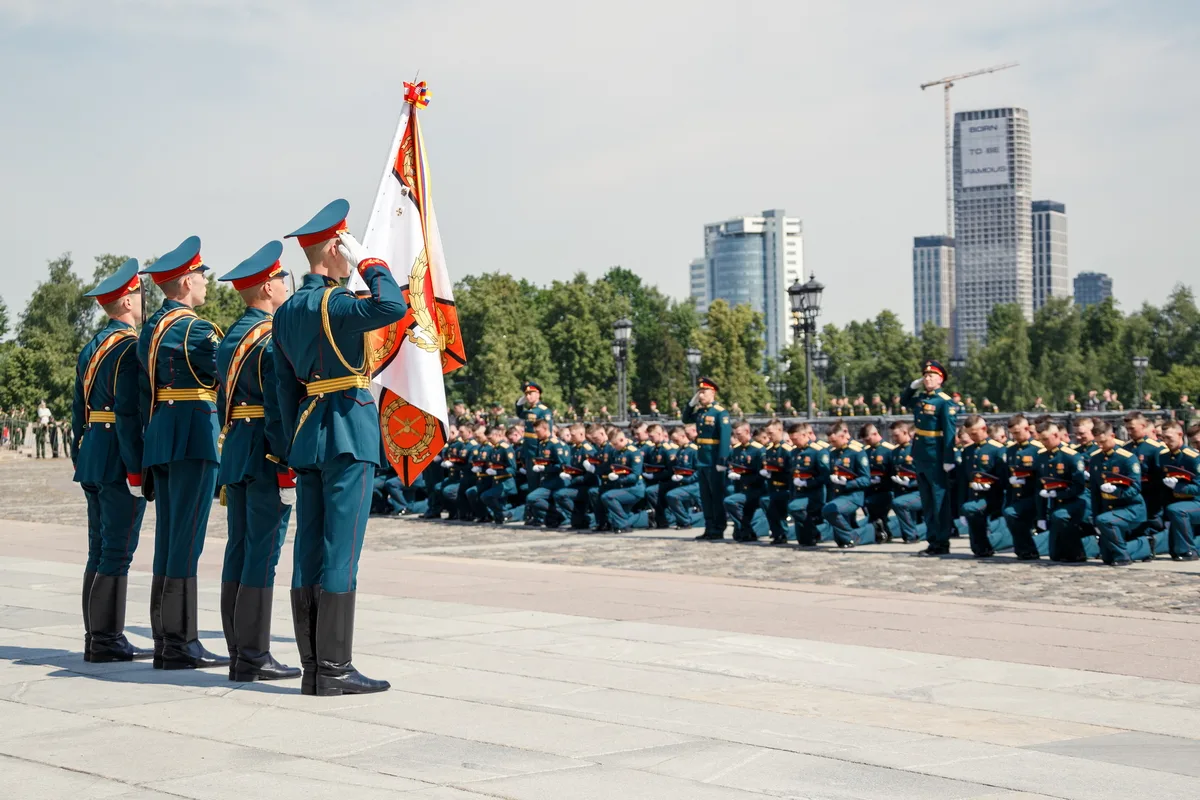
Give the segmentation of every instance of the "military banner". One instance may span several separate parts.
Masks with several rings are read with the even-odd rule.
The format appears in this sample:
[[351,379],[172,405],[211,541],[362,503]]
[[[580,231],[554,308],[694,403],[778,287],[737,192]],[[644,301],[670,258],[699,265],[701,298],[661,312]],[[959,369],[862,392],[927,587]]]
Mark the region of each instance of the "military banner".
[[[410,306],[407,316],[394,326],[377,331],[371,338],[374,382],[387,457],[406,486],[412,483],[445,445],[448,415],[443,375],[463,366],[466,358],[431,195],[428,163],[417,112],[428,104],[430,95],[424,82],[405,85],[405,103],[362,242],[369,254],[387,261]],[[357,274],[351,279],[351,290],[366,288]]]

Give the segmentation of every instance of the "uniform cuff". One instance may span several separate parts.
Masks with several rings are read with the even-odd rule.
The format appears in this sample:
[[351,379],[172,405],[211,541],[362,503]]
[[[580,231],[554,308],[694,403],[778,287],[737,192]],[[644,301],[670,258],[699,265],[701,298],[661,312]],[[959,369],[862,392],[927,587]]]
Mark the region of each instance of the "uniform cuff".
[[367,270],[373,267],[381,267],[387,270],[388,266],[387,263],[380,259],[376,258],[367,258],[358,264],[357,268],[360,275],[365,276]]
[[127,473],[127,482],[130,486],[137,487],[142,486],[142,477],[139,471],[132,473]]
[[295,477],[295,472],[289,468],[286,471],[277,473],[277,486],[281,489],[286,489],[295,488],[296,484]]

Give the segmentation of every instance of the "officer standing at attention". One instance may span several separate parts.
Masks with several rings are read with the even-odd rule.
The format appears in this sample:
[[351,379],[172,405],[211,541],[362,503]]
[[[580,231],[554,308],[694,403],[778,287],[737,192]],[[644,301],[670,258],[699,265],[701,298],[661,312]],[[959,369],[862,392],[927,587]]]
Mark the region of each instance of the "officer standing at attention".
[[822,516],[832,526],[835,540],[839,548],[852,548],[859,544],[855,533],[857,512],[864,507],[864,492],[870,485],[870,467],[867,453],[861,444],[851,438],[848,425],[842,421],[832,426],[827,435],[830,446],[829,460],[831,472],[829,476],[831,497],[822,510]]
[[1006,458],[1009,474],[1009,485],[1007,502],[1003,512],[1013,543],[1014,552],[1019,560],[1036,560],[1040,557],[1032,532],[1038,519],[1038,496],[1037,465],[1045,449],[1040,442],[1033,438],[1030,424],[1023,415],[1017,414],[1008,420],[1009,441]]
[[554,433],[553,411],[541,402],[542,388],[537,381],[527,379],[522,386],[523,396],[516,401],[516,416],[524,423],[523,439],[520,451],[521,468],[527,476],[538,448],[538,442],[535,430],[537,422],[544,419],[549,425],[550,434]]
[[697,425],[696,445],[697,479],[705,522],[705,532],[695,538],[700,541],[722,540],[727,522],[724,504],[724,478],[730,447],[731,430],[729,412],[715,402],[719,389],[715,381],[702,377],[698,382],[698,390],[683,410],[683,422]]
[[994,544],[989,534],[992,520],[999,518],[1002,514],[1008,475],[1005,446],[989,437],[987,423],[980,415],[970,414],[964,422],[964,428],[972,442],[962,451],[961,478],[966,484],[961,511],[966,520],[972,553],[978,558],[994,556]]
[[72,414],[71,455],[75,468],[74,480],[80,483],[86,497],[88,514],[88,556],[83,583],[82,606],[85,631],[84,661],[105,663],[152,657],[152,651],[136,648],[125,639],[124,628],[128,569],[137,546],[146,502],[140,492],[143,442],[139,410],[138,369],[135,326],[141,322],[142,312],[138,261],[130,259],[84,296],[95,298],[110,320],[80,352],[77,363]]
[[[336,199],[292,234],[306,253],[310,269],[295,294],[277,310],[274,320],[274,354],[280,409],[285,437],[292,443],[286,461],[297,473],[297,523],[291,596],[295,633],[303,670],[301,694],[324,696],[376,692],[390,688],[388,682],[365,677],[351,665],[358,562],[370,509],[374,469],[378,465],[380,434],[378,412],[369,388],[373,365],[369,362],[368,333],[402,319],[408,307],[386,263],[370,257],[347,232],[348,202]],[[338,283],[356,270],[370,289],[370,298],[360,299]]]
[[1165,489],[1164,521],[1168,524],[1170,555],[1173,560],[1192,561],[1198,559],[1193,532],[1196,525],[1200,523],[1200,467],[1200,452],[1187,445],[1182,423],[1176,419],[1163,422],[1162,435],[1169,452],[1160,458],[1159,465],[1163,475],[1161,481]]
[[222,623],[231,660],[230,679],[236,681],[278,680],[300,677],[300,669],[280,665],[270,653],[270,632],[275,572],[294,502],[294,474],[285,466],[288,449],[277,400],[272,333],[273,314],[288,297],[283,279],[288,275],[278,261],[284,245],[274,240],[219,279],[230,282],[246,304],[246,311],[233,323],[217,350],[217,365],[222,387],[217,400],[222,426],[218,480],[227,509],[227,539],[221,585]]
[[1040,483],[1039,497],[1043,507],[1038,526],[1049,530],[1048,553],[1050,560],[1066,563],[1079,563],[1087,560],[1082,544],[1083,524],[1091,522],[1091,508],[1085,459],[1075,448],[1066,443],[1066,435],[1052,418],[1037,422],[1036,433],[1045,450],[1038,464]]
[[929,545],[919,556],[935,556],[948,554],[951,527],[950,496],[950,474],[956,467],[955,441],[957,406],[941,388],[946,376],[945,368],[935,360],[926,360],[923,364],[923,376],[913,382],[903,395],[902,404],[914,410],[915,436],[912,447],[913,468],[916,473]]
[[[1106,564],[1116,567],[1129,566],[1132,562],[1126,537],[1146,521],[1146,508],[1141,492],[1141,467],[1137,456],[1124,448],[1114,434],[1111,424],[1104,420],[1096,420],[1093,429],[1100,450],[1093,456],[1088,466],[1094,523],[1098,532],[1101,555]],[[1145,546],[1139,546],[1139,551],[1146,551]]]
[[229,658],[206,651],[198,638],[197,565],[203,546],[217,478],[219,420],[216,406],[218,378],[215,353],[223,335],[215,325],[198,317],[194,309],[204,304],[207,289],[199,237],[192,236],[144,270],[164,292],[163,306],[143,325],[137,350],[141,368],[141,413],[144,430],[143,470],[149,470],[157,518],[151,594],[151,626],[155,641],[154,667],[169,669],[229,667]]

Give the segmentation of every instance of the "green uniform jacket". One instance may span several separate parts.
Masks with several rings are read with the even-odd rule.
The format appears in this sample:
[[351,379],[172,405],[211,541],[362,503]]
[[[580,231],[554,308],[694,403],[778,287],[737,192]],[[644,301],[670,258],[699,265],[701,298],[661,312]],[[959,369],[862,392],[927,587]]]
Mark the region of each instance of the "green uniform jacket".
[[695,424],[697,428],[697,437],[694,443],[698,446],[697,464],[702,467],[709,467],[726,464],[731,446],[731,426],[729,412],[717,403],[700,409],[690,403],[683,408],[683,423],[688,424]]
[[[107,338],[121,330],[133,330],[130,325],[111,320],[83,349],[78,356],[72,413],[72,441],[71,454],[75,464],[74,480],[83,483],[113,482],[141,472],[143,456],[143,439],[139,409],[138,364],[136,354],[136,335],[120,340],[105,356],[95,372],[90,397],[84,398],[83,379],[92,356]],[[87,423],[88,409],[114,412],[116,421]]]
[[911,449],[914,466],[918,468],[942,467],[943,465],[956,463],[954,444],[956,429],[957,405],[948,394],[939,390],[931,393],[909,387],[902,396],[902,404],[914,410],[915,431]]

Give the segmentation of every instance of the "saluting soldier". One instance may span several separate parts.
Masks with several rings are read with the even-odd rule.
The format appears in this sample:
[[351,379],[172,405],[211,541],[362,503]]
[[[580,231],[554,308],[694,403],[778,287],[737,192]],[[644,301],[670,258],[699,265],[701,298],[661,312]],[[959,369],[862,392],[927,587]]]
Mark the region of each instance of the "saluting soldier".
[[295,498],[295,477],[287,466],[288,446],[277,401],[272,331],[273,314],[287,298],[284,278],[288,276],[279,262],[283,244],[274,240],[220,278],[238,291],[248,308],[232,325],[217,350],[217,368],[221,380],[218,404],[222,427],[218,481],[227,510],[227,542],[222,573],[221,600],[222,623],[231,660],[230,679],[236,681],[279,680],[300,677],[300,669],[281,665],[269,652],[275,573]]
[[155,642],[154,667],[169,669],[229,667],[229,658],[211,653],[198,641],[197,572],[217,479],[219,419],[216,406],[218,377],[215,355],[223,334],[214,324],[199,317],[194,310],[205,302],[207,286],[200,239],[193,235],[144,270],[162,290],[166,300],[141,329],[138,346],[144,438],[143,470],[148,470],[157,514],[151,598],[151,624]]
[[[351,664],[358,563],[370,509],[374,471],[379,459],[380,428],[377,408],[369,388],[373,364],[369,361],[368,332],[400,320],[408,310],[401,291],[384,261],[370,257],[347,232],[348,202],[336,199],[290,235],[304,249],[310,269],[295,294],[278,309],[273,321],[277,390],[285,438],[291,441],[287,462],[297,473],[297,524],[291,597],[296,639],[302,665],[302,694],[323,696],[384,691],[390,684],[363,676]],[[360,299],[338,282],[356,270],[367,284],[371,297]]]
[[903,405],[914,410],[914,432],[916,436],[912,446],[913,468],[916,473],[929,545],[918,555],[935,556],[948,554],[952,520],[950,504],[950,474],[956,467],[955,443],[957,408],[952,399],[941,388],[947,374],[944,367],[937,361],[927,359],[923,364],[923,375],[905,390],[902,401]]
[[683,410],[683,422],[697,425],[697,479],[705,522],[705,531],[696,540],[719,540],[724,538],[724,531],[727,523],[724,505],[724,478],[730,447],[731,432],[729,412],[715,401],[719,390],[715,381],[708,378],[701,378],[698,383],[698,390]]
[[[1100,537],[1099,544],[1102,558],[1106,564],[1116,567],[1128,566],[1133,562],[1127,537],[1146,521],[1146,509],[1141,490],[1141,467],[1137,456],[1121,446],[1109,422],[1097,419],[1093,428],[1100,449],[1092,458],[1088,466],[1094,523]],[[1138,540],[1136,549],[1142,557],[1150,556],[1150,552],[1143,541]]]
[[140,491],[143,439],[140,422],[136,326],[143,320],[138,262],[131,258],[84,296],[95,298],[110,320],[88,343],[78,355],[74,390],[70,454],[75,466],[74,480],[80,483],[86,497],[88,514],[88,555],[83,584],[82,603],[85,634],[84,661],[109,662],[151,658],[153,652],[131,646],[124,634],[128,569],[138,544],[145,503]]
[[1170,541],[1169,547],[1172,560],[1192,561],[1198,559],[1193,530],[1200,521],[1200,476],[1200,452],[1187,445],[1183,426],[1177,419],[1163,423],[1163,438],[1169,452],[1161,457],[1159,465],[1163,475],[1162,482],[1165,489],[1164,520],[1168,526]]

